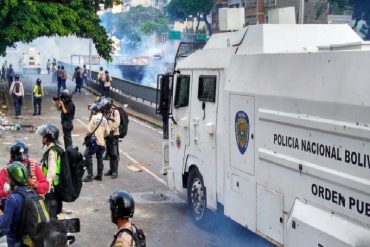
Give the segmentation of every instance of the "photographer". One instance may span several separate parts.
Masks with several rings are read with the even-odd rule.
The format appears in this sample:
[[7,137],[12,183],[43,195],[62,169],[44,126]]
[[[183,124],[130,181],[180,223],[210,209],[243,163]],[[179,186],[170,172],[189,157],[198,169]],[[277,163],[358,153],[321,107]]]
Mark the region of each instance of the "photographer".
[[72,143],[72,139],[73,121],[75,113],[75,106],[72,100],[72,96],[69,91],[66,89],[64,90],[63,90],[58,98],[53,98],[55,104],[59,112],[60,110],[61,112],[61,123],[63,131],[64,139],[64,144],[66,149],[69,147],[73,147]]

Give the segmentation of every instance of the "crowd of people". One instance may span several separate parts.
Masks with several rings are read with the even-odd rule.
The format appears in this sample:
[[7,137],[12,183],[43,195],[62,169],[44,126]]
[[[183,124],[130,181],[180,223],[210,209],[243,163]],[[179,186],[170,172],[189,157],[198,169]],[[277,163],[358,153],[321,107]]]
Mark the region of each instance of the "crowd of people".
[[[59,130],[57,126],[53,124],[40,125],[35,132],[41,137],[41,145],[47,148],[40,162],[38,162],[30,157],[29,147],[26,142],[16,141],[10,148],[9,164],[0,171],[0,198],[2,202],[0,213],[0,234],[6,235],[8,247],[29,246],[37,247],[46,246],[68,246],[67,239],[67,230],[57,219],[63,208],[63,201],[58,194],[58,188],[63,187],[62,172],[65,161],[65,153],[73,147],[72,135],[74,119],[76,108],[72,99],[73,94],[66,89],[66,81],[68,76],[63,66],[58,66],[55,73],[58,84],[57,97],[52,98],[56,108],[60,112],[64,143],[64,149],[61,145]],[[108,97],[112,79],[107,70],[98,77],[102,87],[102,96],[90,105],[91,114],[84,143],[86,147],[84,154],[87,174],[82,182],[102,181],[104,175],[116,180],[118,176],[119,152],[119,139],[126,135],[128,120],[127,116],[122,116],[122,110],[115,106],[112,99]],[[135,204],[131,195],[124,191],[119,191],[110,196],[111,221],[119,227],[111,246],[139,246],[138,240],[145,241],[144,233],[129,221],[134,215]],[[25,90],[18,74],[14,74],[9,85],[9,92],[13,98],[16,118],[20,117]],[[44,90],[41,79],[37,79],[33,87],[34,115],[41,115],[42,101]],[[80,93],[82,85],[87,78],[87,71],[85,65],[81,68],[76,67],[73,79],[76,83],[75,93]],[[48,73],[52,73],[54,64],[49,60],[47,66]],[[96,176],[93,172],[93,158],[94,154],[97,161]],[[104,159],[109,159],[109,169],[104,173]],[[33,219],[29,218],[32,214],[37,214]],[[54,245],[46,245],[51,241]],[[10,65],[6,72],[13,66]]]

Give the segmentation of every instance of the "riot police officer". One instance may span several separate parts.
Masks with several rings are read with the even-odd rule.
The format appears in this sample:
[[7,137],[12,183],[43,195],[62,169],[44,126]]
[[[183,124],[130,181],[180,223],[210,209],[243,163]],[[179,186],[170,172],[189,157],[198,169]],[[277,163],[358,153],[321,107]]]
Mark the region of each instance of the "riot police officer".
[[57,216],[62,210],[62,201],[57,198],[54,193],[54,188],[60,184],[59,176],[60,176],[62,158],[63,150],[59,145],[59,131],[57,127],[52,124],[39,126],[35,133],[42,137],[42,144],[47,147],[47,151],[44,154],[41,162],[43,173],[50,185],[49,191],[45,197],[45,203],[51,218],[57,218]]
[[110,130],[107,121],[102,112],[102,106],[100,102],[95,102],[90,108],[92,115],[89,123],[87,129],[88,132],[85,138],[85,142],[86,148],[84,155],[87,161],[87,175],[83,181],[86,182],[91,182],[93,178],[93,169],[92,156],[96,153],[97,165],[97,174],[94,179],[98,181],[102,181],[102,174],[104,168],[103,157],[105,150],[105,137],[109,136]]
[[120,118],[120,114],[118,110],[114,107],[113,102],[111,98],[102,98],[101,102],[103,106],[103,111],[108,122],[110,129],[110,133],[106,140],[106,154],[108,155],[110,163],[110,170],[103,175],[107,176],[111,176],[112,179],[116,179],[118,176],[118,171],[119,149],[119,128],[121,119]]
[[132,234],[134,226],[130,221],[134,214],[135,209],[135,205],[133,197],[129,193],[125,191],[118,191],[111,195],[109,200],[110,204],[111,216],[112,223],[117,224],[118,231],[114,237],[111,247],[131,247],[135,246]]

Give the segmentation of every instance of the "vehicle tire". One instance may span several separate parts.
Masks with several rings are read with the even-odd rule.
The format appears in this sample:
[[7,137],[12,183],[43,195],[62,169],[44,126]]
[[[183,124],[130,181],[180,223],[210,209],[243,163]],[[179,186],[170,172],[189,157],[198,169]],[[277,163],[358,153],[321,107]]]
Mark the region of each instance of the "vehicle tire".
[[187,184],[187,193],[188,205],[190,213],[192,218],[196,224],[202,227],[208,228],[213,225],[212,217],[213,213],[207,208],[207,204],[206,189],[204,185],[203,177],[202,176],[197,168],[192,168],[189,173]]

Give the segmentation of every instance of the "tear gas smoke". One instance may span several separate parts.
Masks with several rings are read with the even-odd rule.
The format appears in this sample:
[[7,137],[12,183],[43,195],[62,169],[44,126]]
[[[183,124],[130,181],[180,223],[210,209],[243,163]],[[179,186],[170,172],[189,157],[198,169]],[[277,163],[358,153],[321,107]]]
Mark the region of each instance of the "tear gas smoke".
[[[23,53],[28,51],[29,48],[34,48],[40,52],[41,58],[41,66],[42,70],[46,70],[46,64],[48,59],[52,60],[54,58],[67,62],[71,62],[71,55],[89,55],[89,39],[83,39],[72,36],[69,37],[43,37],[36,39],[28,44],[22,43],[17,43],[15,48],[8,48],[6,57],[2,57],[2,63],[6,60],[8,65],[11,64],[13,65],[16,71],[21,71],[20,62]],[[93,46],[93,54],[97,54],[95,47]]]

